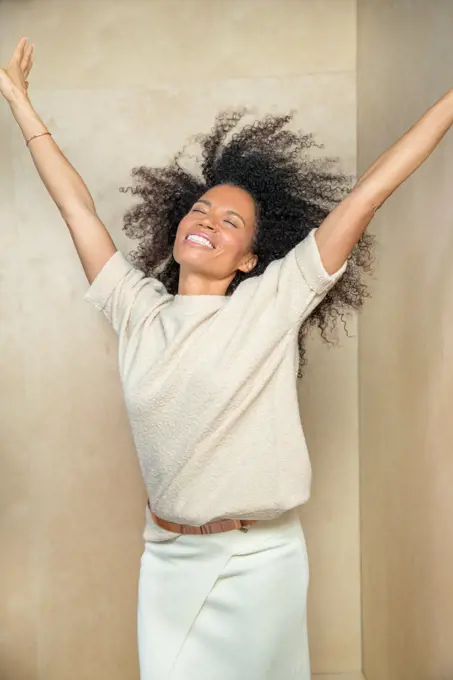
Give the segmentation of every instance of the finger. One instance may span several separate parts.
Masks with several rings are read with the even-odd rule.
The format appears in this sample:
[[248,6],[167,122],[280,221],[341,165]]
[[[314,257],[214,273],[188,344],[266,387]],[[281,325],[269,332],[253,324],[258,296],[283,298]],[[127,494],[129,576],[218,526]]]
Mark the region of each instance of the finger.
[[26,75],[30,71],[32,59],[33,51],[33,45],[29,44],[26,48],[23,54],[22,61],[21,59],[20,66],[22,70]]
[[31,60],[29,66],[24,74],[24,75],[27,79],[29,75],[34,63],[33,60]]
[[19,41],[16,47],[8,64],[8,68],[14,65],[20,65],[27,42],[27,38],[23,37]]
[[33,64],[32,60],[24,71],[23,69],[23,75],[24,79],[28,79]]
[[24,51],[26,47],[27,43],[27,39],[26,37],[22,37],[19,41],[13,53],[11,61],[17,61],[20,63],[23,57]]

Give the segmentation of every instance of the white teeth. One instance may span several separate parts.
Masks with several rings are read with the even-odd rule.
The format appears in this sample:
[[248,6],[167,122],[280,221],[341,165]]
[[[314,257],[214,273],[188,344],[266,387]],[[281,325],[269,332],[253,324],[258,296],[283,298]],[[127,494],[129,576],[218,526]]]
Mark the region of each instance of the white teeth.
[[192,234],[187,237],[187,241],[191,241],[213,248],[213,246],[208,239],[205,238],[197,235],[192,235]]

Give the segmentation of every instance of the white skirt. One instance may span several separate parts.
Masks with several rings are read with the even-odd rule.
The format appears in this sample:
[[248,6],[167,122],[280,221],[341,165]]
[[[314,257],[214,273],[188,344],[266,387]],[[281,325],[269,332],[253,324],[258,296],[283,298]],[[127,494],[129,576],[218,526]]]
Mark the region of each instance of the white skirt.
[[276,520],[256,522],[247,532],[233,531],[213,535],[179,536],[167,542],[147,542],[141,562],[138,609],[138,643],[141,680],[310,680],[310,673],[306,618],[306,608],[308,581],[308,562],[304,536],[297,511],[293,510]]

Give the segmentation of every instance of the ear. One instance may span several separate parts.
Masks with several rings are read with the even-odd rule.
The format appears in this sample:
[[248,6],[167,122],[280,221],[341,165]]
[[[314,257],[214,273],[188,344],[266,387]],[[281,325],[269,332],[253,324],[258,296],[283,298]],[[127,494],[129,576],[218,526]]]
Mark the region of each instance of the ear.
[[238,270],[244,273],[248,273],[252,271],[255,267],[258,261],[258,260],[257,256],[251,253],[241,262],[241,263],[238,268]]

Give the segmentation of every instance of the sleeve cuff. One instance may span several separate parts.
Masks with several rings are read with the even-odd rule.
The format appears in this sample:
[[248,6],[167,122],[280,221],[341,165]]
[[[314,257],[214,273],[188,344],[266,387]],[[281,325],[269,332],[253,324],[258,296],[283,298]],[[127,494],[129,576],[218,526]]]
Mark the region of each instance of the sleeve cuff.
[[129,262],[120,251],[117,251],[105,264],[93,281],[84,296],[84,300],[90,303],[97,309],[102,311],[111,295],[120,281],[133,269],[133,265]]
[[324,268],[315,238],[316,229],[313,229],[306,238],[297,245],[295,249],[297,263],[304,278],[310,288],[317,294],[322,294],[328,291],[338,280],[344,273],[347,267],[347,260],[338,271],[333,274],[329,274]]

